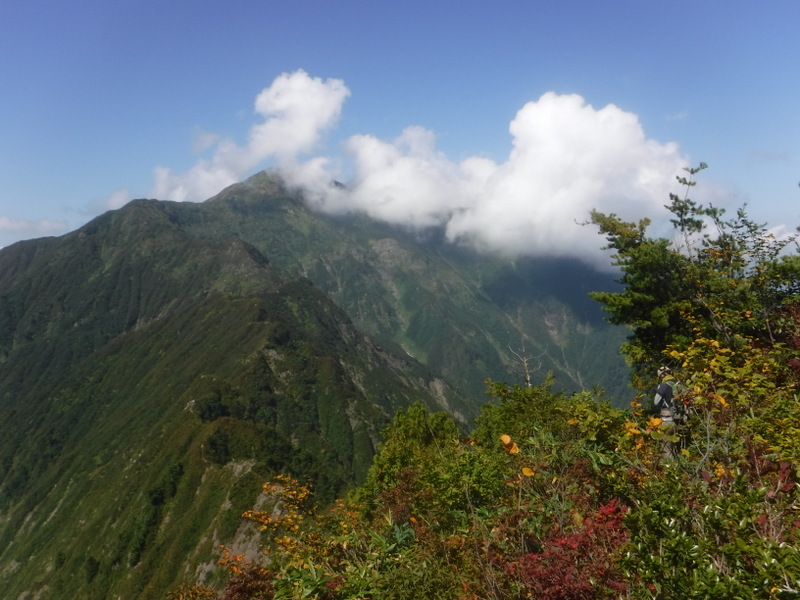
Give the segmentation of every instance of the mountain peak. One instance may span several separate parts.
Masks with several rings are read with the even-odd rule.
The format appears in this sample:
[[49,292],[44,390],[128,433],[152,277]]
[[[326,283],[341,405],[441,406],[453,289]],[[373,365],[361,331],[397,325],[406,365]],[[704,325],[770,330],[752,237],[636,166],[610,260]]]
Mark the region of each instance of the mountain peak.
[[207,201],[212,203],[239,197],[249,197],[256,196],[264,198],[284,197],[291,194],[281,176],[272,171],[262,170],[242,181],[231,185],[227,187]]

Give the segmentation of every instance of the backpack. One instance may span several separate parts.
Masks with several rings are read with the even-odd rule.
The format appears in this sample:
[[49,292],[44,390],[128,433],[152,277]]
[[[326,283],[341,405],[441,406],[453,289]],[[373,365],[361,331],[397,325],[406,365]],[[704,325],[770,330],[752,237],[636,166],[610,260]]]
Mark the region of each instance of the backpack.
[[675,379],[670,377],[658,385],[655,395],[653,397],[649,413],[654,416],[661,416],[663,410],[674,410],[674,396],[677,383]]
[[675,396],[684,392],[686,387],[670,376],[658,386],[656,393],[653,398],[652,408],[650,413],[655,416],[664,416],[661,411],[668,410],[671,417],[680,417],[683,413],[683,407],[681,403],[675,401]]

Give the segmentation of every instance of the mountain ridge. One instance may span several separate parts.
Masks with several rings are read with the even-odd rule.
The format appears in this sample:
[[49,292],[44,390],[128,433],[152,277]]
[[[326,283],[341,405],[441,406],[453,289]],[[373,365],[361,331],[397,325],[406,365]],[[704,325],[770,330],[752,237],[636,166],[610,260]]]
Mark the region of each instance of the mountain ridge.
[[[9,593],[47,598],[156,598],[180,580],[183,567],[201,569],[213,559],[217,544],[236,537],[242,512],[251,507],[262,480],[279,471],[313,479],[320,498],[330,500],[364,477],[384,426],[396,410],[418,401],[468,422],[477,413],[485,377],[507,378],[515,366],[511,349],[558,369],[565,387],[591,377],[584,362],[604,358],[597,348],[616,348],[617,341],[599,335],[600,321],[576,317],[583,300],[566,305],[536,284],[537,262],[527,258],[512,263],[443,244],[431,231],[426,239],[358,216],[325,217],[308,210],[300,193],[288,190],[274,175],[262,173],[200,205],[143,199],[100,216],[66,236],[17,243],[0,251],[0,583]],[[554,281],[570,272],[550,266]]]
[[155,597],[148,586],[164,589],[179,577],[182,561],[163,566],[163,554],[191,554],[204,564],[215,552],[214,540],[228,540],[238,529],[239,514],[250,507],[261,480],[283,470],[312,478],[329,499],[363,477],[383,426],[397,407],[420,401],[437,408],[443,399],[457,409],[459,399],[422,366],[407,357],[392,357],[353,327],[346,315],[308,281],[282,272],[242,239],[206,240],[186,235],[159,202],[139,201],[126,210],[107,213],[68,236],[19,244],[2,251],[0,410],[3,426],[0,447],[0,581],[9,594],[37,593],[52,597]]
[[[563,387],[580,387],[584,381],[596,381],[608,389],[618,405],[628,405],[627,369],[617,351],[627,332],[605,322],[601,308],[587,296],[590,291],[617,289],[611,275],[599,273],[577,260],[559,258],[509,257],[483,254],[445,241],[443,233],[432,227],[422,232],[403,230],[358,214],[323,216],[308,208],[301,193],[286,188],[275,175],[262,171],[240,184],[232,185],[201,205],[210,208],[215,217],[195,218],[188,227],[198,236],[235,235],[247,240],[287,271],[307,276],[349,314],[358,327],[388,346],[400,347],[440,372],[476,402],[483,402],[485,376],[499,379],[521,376],[513,371],[517,354],[530,351],[531,357],[542,357],[539,378],[552,369]],[[587,325],[604,346],[600,353],[596,347],[563,361],[564,345],[553,344],[552,327],[544,324],[539,314],[568,307],[568,329],[556,333],[585,345]],[[604,351],[618,357],[609,373],[607,360],[580,376],[580,369],[565,367],[568,362],[592,364]],[[426,331],[432,331],[439,340],[458,340],[459,351],[441,347],[429,348]],[[471,296],[470,302],[447,306],[448,295]],[[486,335],[486,331],[508,330],[506,335]],[[397,253],[387,261],[386,244]],[[229,231],[221,231],[218,223],[227,223]],[[367,303],[357,296],[367,290]],[[431,306],[431,311],[417,310],[420,306]],[[578,343],[569,349],[579,353]],[[266,213],[271,219],[256,218]],[[469,308],[467,322],[462,318]]]

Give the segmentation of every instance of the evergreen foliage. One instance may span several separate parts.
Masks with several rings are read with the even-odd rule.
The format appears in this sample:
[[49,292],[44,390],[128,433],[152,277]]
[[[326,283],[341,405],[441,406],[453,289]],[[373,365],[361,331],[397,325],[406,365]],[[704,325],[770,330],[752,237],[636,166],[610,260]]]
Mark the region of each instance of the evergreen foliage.
[[795,241],[795,235],[777,238],[764,225],[754,222],[743,207],[729,220],[722,209],[697,204],[687,195],[696,183],[692,177],[707,167],[701,163],[700,167],[687,169],[688,177],[677,177],[687,191],[683,197],[671,193],[668,208],[674,228],[673,239],[647,237],[649,221],[625,222],[615,215],[592,211],[591,219],[608,241],[608,248],[616,251],[612,262],[623,272],[619,282],[625,287],[620,292],[596,292],[590,295],[604,306],[612,322],[630,327],[633,331],[623,349],[633,368],[634,377],[654,372],[653,364],[661,361],[661,352],[668,347],[685,348],[699,335],[735,347],[752,342],[769,345],[796,335],[795,323],[787,314],[800,298],[800,256],[785,252]]

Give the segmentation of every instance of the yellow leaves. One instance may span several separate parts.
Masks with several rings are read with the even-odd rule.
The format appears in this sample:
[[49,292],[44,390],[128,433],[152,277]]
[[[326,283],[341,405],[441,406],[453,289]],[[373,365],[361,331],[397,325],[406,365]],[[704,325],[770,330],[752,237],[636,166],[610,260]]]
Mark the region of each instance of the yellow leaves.
[[714,399],[718,402],[724,407],[730,407],[729,403],[725,400],[725,398],[719,395],[714,395]]
[[625,431],[624,435],[627,436],[641,435],[642,432],[639,430],[637,424],[634,422],[629,420],[624,423],[624,427]]
[[502,434],[499,438],[504,447],[509,454],[515,455],[520,452],[519,448],[516,443],[512,441],[510,436],[506,434]]
[[721,463],[715,463],[714,472],[715,476],[720,479],[734,475],[733,471]]
[[662,422],[663,422],[661,418],[657,417],[650,417],[648,420],[648,428],[653,429],[657,429],[661,426]]
[[290,552],[299,546],[299,542],[296,538],[285,535],[273,539],[274,543],[285,551]]
[[268,512],[262,511],[248,510],[241,515],[243,518],[251,520],[261,525],[263,530],[270,524],[271,520],[271,516]]
[[304,485],[292,478],[284,475],[277,475],[274,483],[270,482],[263,484],[262,488],[263,492],[274,500],[275,506],[271,511],[255,510],[248,510],[242,516],[257,523],[261,533],[271,533],[273,545],[288,556],[296,555],[300,548],[314,543],[313,536],[304,534],[301,529],[307,515],[313,513],[313,508],[309,506],[309,501],[312,495],[312,491],[309,485]]
[[[509,454],[514,455],[519,454],[520,450],[517,444],[513,441],[509,435],[504,434],[498,437],[504,448]],[[535,471],[529,467],[523,467],[520,471],[519,481],[521,484],[522,478],[529,478],[535,476]]]

